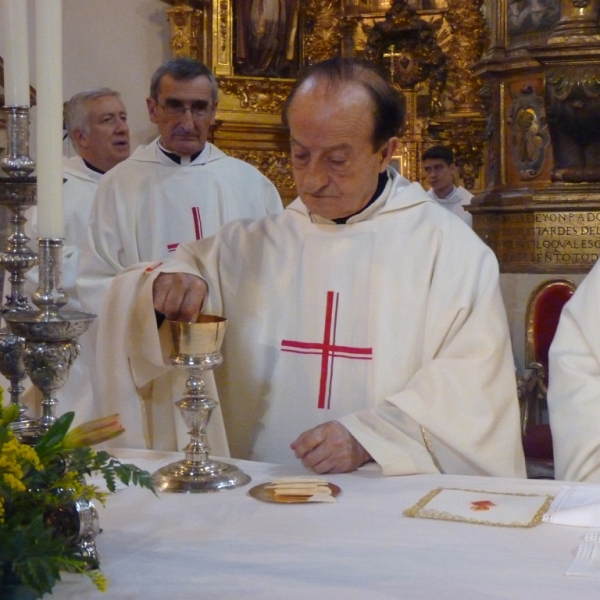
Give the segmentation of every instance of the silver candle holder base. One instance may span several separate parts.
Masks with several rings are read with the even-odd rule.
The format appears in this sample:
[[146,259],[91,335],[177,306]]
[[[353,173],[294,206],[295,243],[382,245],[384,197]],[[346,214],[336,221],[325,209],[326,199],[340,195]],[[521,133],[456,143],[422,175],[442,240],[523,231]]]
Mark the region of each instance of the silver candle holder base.
[[210,492],[225,490],[244,485],[250,481],[250,477],[233,465],[210,459],[206,431],[211,413],[218,403],[207,395],[202,377],[202,371],[213,369],[222,363],[220,349],[226,326],[226,318],[208,315],[200,315],[196,323],[167,322],[170,329],[170,340],[172,345],[169,349],[171,362],[175,367],[187,369],[190,373],[186,386],[187,391],[183,398],[176,403],[192,438],[184,449],[185,459],[170,464],[153,473],[152,480],[157,491],[187,493]]

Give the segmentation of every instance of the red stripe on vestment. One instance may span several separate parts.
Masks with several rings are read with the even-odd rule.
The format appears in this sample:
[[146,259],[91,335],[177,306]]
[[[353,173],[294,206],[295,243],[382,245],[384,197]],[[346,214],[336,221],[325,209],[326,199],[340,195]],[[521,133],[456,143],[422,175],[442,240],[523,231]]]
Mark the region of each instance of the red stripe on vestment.
[[197,206],[192,208],[194,223],[196,239],[197,241],[203,238],[202,220],[201,219],[200,209]]

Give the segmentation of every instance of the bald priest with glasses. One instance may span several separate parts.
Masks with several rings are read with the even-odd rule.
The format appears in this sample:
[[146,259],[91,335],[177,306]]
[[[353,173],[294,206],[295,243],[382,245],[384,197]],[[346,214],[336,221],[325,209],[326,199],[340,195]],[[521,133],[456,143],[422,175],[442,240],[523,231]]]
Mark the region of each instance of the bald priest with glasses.
[[157,125],[160,136],[147,146],[138,147],[131,157],[101,179],[93,206],[86,239],[80,260],[77,284],[86,309],[98,314],[113,277],[129,266],[144,261],[162,260],[172,255],[179,244],[213,235],[224,223],[241,218],[256,219],[282,211],[281,199],[274,185],[255,168],[244,162],[229,156],[207,141],[210,129],[214,125],[218,98],[218,88],[214,75],[203,63],[189,58],[179,58],[168,61],[156,70],[152,78],[147,104],[150,120]]

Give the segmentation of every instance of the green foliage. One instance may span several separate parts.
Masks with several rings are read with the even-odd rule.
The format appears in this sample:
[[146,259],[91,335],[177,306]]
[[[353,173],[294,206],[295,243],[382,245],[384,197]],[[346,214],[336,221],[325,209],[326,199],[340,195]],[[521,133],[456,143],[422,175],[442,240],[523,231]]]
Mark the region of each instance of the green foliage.
[[115,492],[117,481],[151,489],[155,494],[149,474],[132,464],[124,464],[105,451],[96,451],[87,445],[72,449],[65,447],[64,439],[73,421],[74,413],[60,416],[33,448],[18,442],[9,425],[19,414],[12,406],[3,407],[0,402],[0,597],[2,597],[2,585],[16,579],[25,584],[40,597],[51,592],[60,577],[61,571],[72,571],[86,574],[99,589],[105,590],[107,580],[98,570],[92,559],[82,556],[70,542],[69,534],[61,529],[53,518],[62,507],[70,507],[80,499],[105,501],[106,494],[94,485],[86,485],[84,477],[97,472],[102,474],[110,492]]

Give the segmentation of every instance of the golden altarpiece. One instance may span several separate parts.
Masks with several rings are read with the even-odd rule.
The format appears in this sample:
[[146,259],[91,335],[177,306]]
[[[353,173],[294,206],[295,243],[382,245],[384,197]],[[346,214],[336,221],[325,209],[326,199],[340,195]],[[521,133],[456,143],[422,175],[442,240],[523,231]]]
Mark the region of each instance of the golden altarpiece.
[[286,203],[295,196],[288,152],[288,140],[281,124],[282,105],[299,70],[310,64],[336,55],[368,57],[381,65],[402,93],[407,116],[406,125],[401,134],[401,150],[396,158],[399,170],[410,179],[422,180],[420,154],[433,143],[450,143],[454,148],[462,179],[469,189],[483,189],[481,171],[486,124],[483,99],[478,94],[481,84],[469,68],[482,56],[487,37],[485,20],[480,9],[483,0],[303,0],[170,0],[166,9],[171,28],[171,48],[174,56],[191,56],[203,60],[215,71],[221,91],[214,141],[222,149],[255,165],[276,184]]

